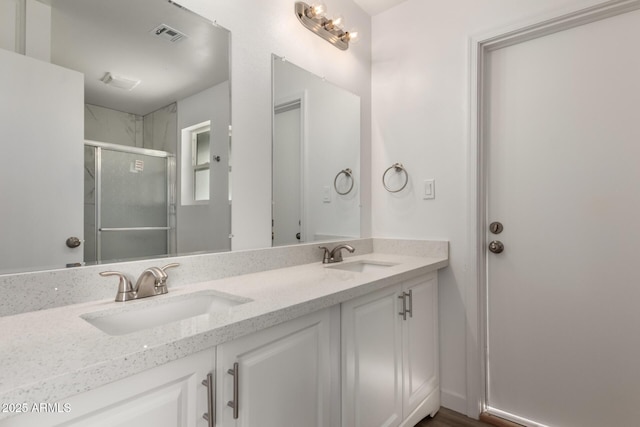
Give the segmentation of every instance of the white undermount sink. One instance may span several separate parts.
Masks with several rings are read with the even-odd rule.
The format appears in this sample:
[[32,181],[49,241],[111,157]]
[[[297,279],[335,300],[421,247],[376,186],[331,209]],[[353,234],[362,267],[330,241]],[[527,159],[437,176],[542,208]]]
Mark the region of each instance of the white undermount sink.
[[337,263],[326,268],[329,268],[362,273],[373,272],[384,270],[388,268],[397,264],[374,261],[362,260],[363,261],[345,262],[341,263]]
[[[152,297],[139,300],[151,303],[142,305],[136,304],[120,308],[85,314],[79,316],[86,321],[109,335],[122,335],[198,316],[221,312],[237,305],[249,302],[249,299],[209,292],[198,292],[168,299],[156,300]],[[132,303],[120,303],[125,305]]]

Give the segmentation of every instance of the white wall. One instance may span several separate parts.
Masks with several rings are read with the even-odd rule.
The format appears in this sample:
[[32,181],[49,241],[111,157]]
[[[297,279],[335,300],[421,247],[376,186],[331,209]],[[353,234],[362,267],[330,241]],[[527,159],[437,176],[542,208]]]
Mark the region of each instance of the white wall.
[[[468,281],[466,274],[468,226],[476,218],[470,218],[467,196],[472,178],[467,173],[467,164],[469,105],[469,41],[471,36],[516,25],[532,23],[538,17],[565,12],[597,3],[592,0],[461,0],[454,2],[427,0],[409,0],[373,18],[372,65],[372,232],[375,237],[397,237],[425,239],[445,239],[450,241],[450,267],[440,273],[441,380],[443,405],[467,413],[465,292]],[[407,190],[392,196],[381,187],[380,178],[385,169],[395,162],[402,162],[409,172],[411,179]],[[423,181],[434,177],[436,184],[436,199],[422,200]]]
[[[370,117],[371,82],[370,69],[370,17],[350,0],[325,0],[329,12],[340,13],[347,19],[347,29],[357,27],[362,39],[346,51],[341,51],[302,26],[294,14],[294,0],[257,1],[253,0],[183,0],[181,4],[214,21],[231,31],[233,156],[233,198],[232,217],[233,249],[268,247],[271,242],[271,54],[274,53],[360,96],[363,108],[362,112],[361,133],[363,145],[361,159],[362,165],[369,165],[371,124]],[[365,236],[369,234],[369,186],[364,182],[361,189],[364,201],[362,226]],[[368,170],[363,169],[363,176],[368,176]]]
[[14,52],[18,50],[17,42],[18,42],[17,38],[18,24],[21,20],[20,15],[21,8],[19,6],[19,0],[8,0],[0,2],[0,48]]
[[[51,6],[36,0],[3,0],[0,4],[0,48],[11,51],[20,53],[50,63],[51,47]],[[34,25],[26,25],[27,22],[36,24]]]
[[[307,128],[308,132],[307,159],[307,199],[305,203],[308,208],[306,214],[312,229],[314,235],[307,238],[322,238],[322,236],[351,237],[359,237],[360,212],[359,205],[359,188],[362,181],[360,174],[359,152],[360,132],[356,124],[360,114],[360,100],[352,94],[326,85],[322,85],[318,82],[315,89],[311,88],[308,94]],[[346,168],[352,168],[357,184],[349,194],[342,196],[337,193],[334,187],[334,179],[337,173]],[[331,202],[327,203],[323,201],[324,187],[329,187]],[[325,121],[313,120],[314,117],[325,118]],[[322,89],[325,96],[319,96]]]
[[37,25],[27,25],[25,32],[25,55],[47,62],[51,62],[51,6],[36,0],[26,0],[26,22],[29,23],[37,22]]
[[193,191],[193,181],[189,175],[183,176],[182,171],[191,164],[191,147],[180,146],[178,150],[177,186],[181,189],[177,206],[177,253],[186,253],[202,251],[220,251],[229,250],[229,227],[230,223],[228,197],[228,157],[229,85],[226,81],[178,102],[178,131],[209,120],[211,125],[210,140],[211,156],[220,155],[222,161],[210,163],[210,192],[213,198],[208,202],[193,203],[193,197],[186,196]]

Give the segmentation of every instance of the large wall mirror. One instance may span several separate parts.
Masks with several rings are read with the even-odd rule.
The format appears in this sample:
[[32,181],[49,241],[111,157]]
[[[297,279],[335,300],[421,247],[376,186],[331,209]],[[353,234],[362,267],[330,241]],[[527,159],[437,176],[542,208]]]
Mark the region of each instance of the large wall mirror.
[[169,0],[43,0],[29,2],[26,24],[26,33],[43,39],[42,45],[50,45],[50,63],[0,49],[0,67],[10,74],[0,86],[4,159],[0,165],[3,203],[0,231],[3,247],[0,251],[0,274],[200,252],[230,251],[230,113],[229,32]]
[[288,245],[307,242],[355,238],[360,236],[360,97],[332,84],[276,55],[272,55],[273,77],[273,143],[272,234],[273,246]]

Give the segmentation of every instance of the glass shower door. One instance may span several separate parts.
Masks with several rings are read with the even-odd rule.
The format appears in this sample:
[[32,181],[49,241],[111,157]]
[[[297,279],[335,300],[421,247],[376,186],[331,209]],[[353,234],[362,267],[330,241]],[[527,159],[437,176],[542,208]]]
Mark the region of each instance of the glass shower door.
[[97,228],[96,249],[97,261],[141,258],[165,255],[170,252],[169,237],[170,228],[169,219],[169,181],[168,159],[166,155],[162,156],[139,153],[98,147],[97,160],[97,211],[96,216]]

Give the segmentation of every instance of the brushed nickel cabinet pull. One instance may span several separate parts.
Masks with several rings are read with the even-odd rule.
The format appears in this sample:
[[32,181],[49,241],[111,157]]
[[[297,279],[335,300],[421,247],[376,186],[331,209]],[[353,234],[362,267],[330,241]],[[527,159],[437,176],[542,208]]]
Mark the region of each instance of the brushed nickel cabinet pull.
[[238,420],[239,412],[239,365],[237,362],[233,364],[233,369],[228,369],[227,373],[233,376],[233,400],[227,402],[227,406],[233,408],[233,418]]
[[408,297],[409,301],[408,308],[406,311],[409,313],[409,317],[413,318],[412,308],[413,304],[412,303],[412,290],[409,290],[409,292],[404,292],[405,297]]
[[399,315],[403,316],[403,320],[406,320],[407,316],[407,311],[406,300],[404,292],[403,293],[403,294],[398,296],[398,298],[402,300],[402,311],[398,313]]
[[206,379],[202,381],[202,385],[207,386],[207,394],[208,412],[203,414],[203,418],[208,421],[208,427],[215,427],[216,410],[215,393],[215,385],[214,374],[209,373]]

